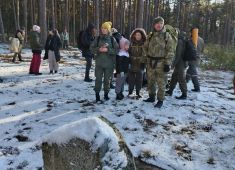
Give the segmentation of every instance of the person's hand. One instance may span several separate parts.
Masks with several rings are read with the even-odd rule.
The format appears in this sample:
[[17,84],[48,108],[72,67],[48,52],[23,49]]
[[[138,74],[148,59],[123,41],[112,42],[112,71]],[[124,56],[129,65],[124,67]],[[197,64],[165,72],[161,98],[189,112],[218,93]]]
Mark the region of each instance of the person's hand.
[[108,48],[106,47],[100,47],[99,50],[99,52],[104,52],[102,53],[108,52]]
[[164,67],[164,72],[166,72],[166,73],[170,71],[170,66],[165,64]]
[[121,78],[123,78],[125,74],[126,73],[122,72],[120,74]]

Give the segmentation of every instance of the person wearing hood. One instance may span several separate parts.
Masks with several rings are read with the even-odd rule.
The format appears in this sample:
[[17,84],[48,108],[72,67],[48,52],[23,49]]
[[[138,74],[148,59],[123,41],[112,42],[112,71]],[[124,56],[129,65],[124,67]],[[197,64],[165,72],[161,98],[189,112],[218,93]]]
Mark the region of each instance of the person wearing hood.
[[143,73],[145,68],[144,61],[143,45],[146,40],[146,34],[144,29],[140,28],[135,28],[137,29],[133,30],[130,36],[130,39],[131,43],[129,51],[130,57],[130,67],[128,75],[129,92],[129,96],[133,94],[134,88],[136,89],[136,94],[138,98],[141,98],[140,91],[142,87],[143,77]]
[[95,57],[95,77],[96,77],[94,90],[96,95],[96,102],[100,102],[100,93],[102,85],[102,78],[103,80],[104,98],[105,100],[109,100],[109,96],[108,95],[110,88],[110,82],[114,67],[115,67],[116,56],[118,49],[118,45],[115,39],[111,36],[110,37],[112,23],[110,22],[104,22],[101,27],[101,33],[92,43],[90,48]]
[[45,55],[44,59],[48,59],[49,65],[50,74],[57,73],[58,71],[59,66],[58,62],[60,61],[60,57],[61,58],[59,49],[60,49],[62,45],[61,40],[59,36],[58,32],[55,28],[54,30],[50,31],[49,32],[48,38],[47,38],[45,46]]
[[41,57],[42,47],[40,37],[40,27],[36,25],[33,25],[33,29],[31,33],[30,34],[30,46],[32,50],[33,56],[32,60],[31,61],[29,72],[29,74],[41,75],[42,73],[39,72],[39,70],[41,62]]
[[118,100],[122,100],[124,97],[123,93],[124,89],[124,85],[126,81],[128,71],[130,62],[129,56],[129,52],[128,52],[130,44],[129,40],[125,39],[127,38],[122,37],[119,42],[119,44],[120,48],[118,53],[116,57],[116,74],[117,72],[116,85],[115,89],[116,95],[116,99]]
[[148,88],[149,98],[143,101],[148,102],[155,102],[156,90],[156,83],[158,86],[157,99],[158,101],[155,107],[160,108],[162,107],[165,98],[166,82],[166,78],[167,74],[170,70],[171,61],[174,56],[174,41],[171,36],[170,33],[166,32],[166,29],[164,25],[164,20],[162,17],[158,17],[154,19],[153,24],[153,32],[148,36],[147,40],[144,45],[145,61],[147,65]]
[[174,70],[172,74],[168,91],[166,91],[166,95],[172,96],[174,90],[178,82],[179,84],[179,86],[182,93],[182,95],[178,97],[176,97],[176,99],[180,99],[182,100],[187,98],[187,92],[186,73],[186,69],[187,65],[186,61],[183,60],[184,52],[185,50],[186,34],[185,32],[180,32],[179,36],[178,37],[178,44],[177,44],[175,57],[172,64],[172,68],[174,68]]
[[63,48],[67,50],[68,49],[69,41],[69,34],[67,30],[67,28],[65,28],[61,35],[63,43]]
[[83,46],[81,50],[82,50],[82,54],[84,58],[85,56],[86,62],[85,76],[84,81],[86,82],[90,82],[93,80],[90,77],[90,71],[92,64],[92,58],[94,57],[90,49],[91,43],[94,41],[96,33],[96,29],[94,24],[90,23],[89,24],[85,31],[82,33],[81,38],[82,46]]
[[16,31],[15,38],[19,39],[19,43],[20,41],[18,52],[14,54],[12,61],[13,62],[15,62],[16,57],[18,56],[19,61],[23,61],[22,58],[21,54],[23,46],[23,44],[25,37],[25,32],[24,28],[20,29],[19,29]]

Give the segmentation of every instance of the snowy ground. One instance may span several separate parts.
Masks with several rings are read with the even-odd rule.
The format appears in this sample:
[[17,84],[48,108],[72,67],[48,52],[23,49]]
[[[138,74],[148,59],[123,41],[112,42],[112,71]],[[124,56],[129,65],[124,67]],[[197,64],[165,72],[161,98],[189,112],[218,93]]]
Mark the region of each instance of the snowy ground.
[[[42,76],[29,75],[28,72],[31,56],[30,50],[23,50],[23,58],[27,61],[15,64],[8,62],[12,59],[8,57],[0,57],[0,77],[4,79],[0,86],[0,169],[6,170],[7,169],[42,169],[43,163],[41,150],[38,142],[43,137],[52,131],[66,124],[91,116],[102,115],[114,123],[123,135],[134,156],[139,157],[144,161],[166,169],[235,169],[235,96],[232,89],[232,83],[233,73],[229,72],[213,71],[208,71],[200,72],[201,76],[201,93],[195,93],[189,92],[188,96],[188,100],[183,101],[175,100],[174,97],[167,97],[162,109],[153,108],[153,104],[145,103],[142,100],[148,97],[146,87],[142,91],[143,99],[137,100],[131,99],[126,97],[123,101],[116,101],[114,89],[110,93],[110,100],[101,104],[94,104],[95,98],[93,88],[95,82],[87,83],[83,81],[83,74],[85,67],[83,58],[79,57],[77,51],[62,52],[63,58],[60,68],[59,74],[49,75],[49,73],[47,61],[43,61],[41,67]],[[7,46],[0,44],[0,54],[8,53]],[[174,93],[174,96],[180,94],[178,87]],[[190,90],[193,84],[189,84]]]

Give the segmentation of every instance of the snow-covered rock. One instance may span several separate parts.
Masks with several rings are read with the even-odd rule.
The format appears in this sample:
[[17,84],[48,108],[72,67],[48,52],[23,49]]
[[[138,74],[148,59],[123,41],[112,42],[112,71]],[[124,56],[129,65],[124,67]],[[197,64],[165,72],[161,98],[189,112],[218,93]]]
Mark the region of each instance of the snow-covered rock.
[[114,131],[112,127],[99,118],[95,117],[91,117],[77,121],[59,128],[48,135],[43,139],[42,150],[43,153],[44,167],[45,170],[56,170],[79,169],[83,170],[86,169],[91,169],[100,168],[105,170],[114,169],[135,169],[135,165],[134,160],[122,137]]

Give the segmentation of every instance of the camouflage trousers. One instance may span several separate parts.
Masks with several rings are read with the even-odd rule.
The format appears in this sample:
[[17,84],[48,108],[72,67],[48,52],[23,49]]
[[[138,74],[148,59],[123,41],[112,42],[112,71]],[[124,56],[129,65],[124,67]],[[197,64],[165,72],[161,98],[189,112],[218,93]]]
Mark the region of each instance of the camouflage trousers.
[[165,98],[166,83],[167,73],[165,73],[163,69],[164,69],[164,65],[163,61],[158,61],[157,65],[153,69],[148,63],[147,67],[147,71],[148,85],[148,89],[149,97],[155,97],[156,95],[156,83],[158,87],[157,98],[158,100],[163,101]]
[[102,85],[102,80],[103,78],[103,83],[104,93],[108,93],[110,89],[110,83],[113,72],[113,68],[105,68],[101,66],[96,66],[95,69],[95,77],[96,77],[94,90],[97,94],[98,93],[101,91]]
[[172,93],[175,88],[177,84],[178,83],[179,83],[179,87],[182,93],[182,94],[186,94],[187,96],[187,90],[186,75],[185,69],[179,69],[175,68],[172,74],[170,84],[170,85],[169,89]]

